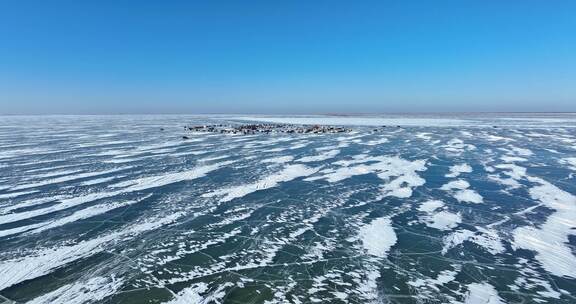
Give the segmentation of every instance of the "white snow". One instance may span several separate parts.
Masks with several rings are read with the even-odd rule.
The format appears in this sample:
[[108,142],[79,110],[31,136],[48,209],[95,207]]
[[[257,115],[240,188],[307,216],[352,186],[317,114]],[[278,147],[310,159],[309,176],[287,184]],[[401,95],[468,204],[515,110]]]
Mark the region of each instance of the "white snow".
[[67,209],[76,206],[101,199],[113,197],[125,193],[145,190],[163,186],[174,183],[183,181],[196,179],[204,176],[208,173],[227,165],[233,163],[233,161],[228,161],[209,165],[196,167],[191,170],[161,175],[151,176],[119,183],[111,186],[117,188],[126,187],[120,190],[106,192],[92,193],[81,196],[66,199],[62,199],[60,204],[50,206],[50,207],[23,212],[0,215],[0,224],[9,223],[42,215]]
[[31,190],[33,191],[28,191],[14,192],[0,195],[0,199],[10,199],[25,195],[31,194],[39,192],[38,190]]
[[173,300],[164,303],[169,304],[199,304],[204,303],[204,298],[200,294],[205,292],[209,289],[206,283],[197,283],[190,287],[188,287],[179,292]]
[[444,245],[442,250],[442,254],[447,253],[450,249],[459,245],[467,241],[472,242],[481,247],[487,251],[492,254],[497,254],[502,253],[506,250],[501,240],[496,231],[479,227],[475,228],[479,230],[475,232],[468,230],[458,230],[445,237],[444,238]]
[[494,166],[497,168],[506,170],[503,173],[507,175],[516,180],[519,180],[527,176],[526,173],[527,172],[526,168],[521,167],[514,164],[501,164]]
[[131,167],[125,167],[123,168],[118,168],[104,171],[96,172],[90,172],[73,175],[66,175],[62,177],[55,178],[41,181],[33,183],[20,185],[13,187],[12,190],[18,190],[34,188],[42,186],[50,185],[59,183],[72,181],[85,178],[102,175],[113,173],[124,170]]
[[564,158],[559,161],[561,162],[559,163],[568,165],[569,169],[576,171],[576,157],[567,157],[569,158]]
[[505,186],[507,186],[508,189],[513,189],[520,188],[521,186],[521,184],[516,180],[512,178],[503,178],[498,175],[492,174],[491,174],[487,176],[489,179],[494,181]]
[[500,298],[495,288],[491,285],[487,283],[472,283],[468,285],[468,292],[465,299],[465,304],[503,304],[505,303],[502,298]]
[[382,156],[374,157],[363,155],[357,155],[354,159],[341,161],[332,163],[339,166],[337,169],[327,169],[320,171],[321,175],[305,179],[309,181],[324,179],[330,182],[337,182],[358,175],[375,174],[386,183],[381,187],[383,196],[394,196],[402,198],[406,198],[412,196],[412,188],[423,185],[426,182],[415,172],[426,170],[426,160],[421,160],[409,161],[396,156]]
[[96,238],[70,245],[65,245],[58,247],[36,249],[26,256],[0,261],[0,290],[10,287],[23,281],[35,278],[49,273],[69,263],[95,254],[104,250],[104,245],[109,242],[114,241],[118,241],[125,237],[136,235],[143,232],[156,229],[170,223],[183,216],[183,213],[174,213],[166,217],[155,219],[153,218],[146,221],[128,227],[123,230],[110,233]]
[[458,201],[463,202],[475,203],[476,204],[483,203],[483,197],[475,191],[470,189],[466,189],[464,190],[456,191],[454,195],[454,196]]
[[[497,165],[496,168],[506,169],[505,174],[516,180],[526,179],[531,182],[538,184],[529,189],[530,196],[541,204],[555,211],[546,220],[539,228],[535,227],[520,227],[513,231],[514,240],[512,244],[514,248],[518,248],[536,251],[536,260],[540,262],[543,268],[555,275],[576,278],[576,257],[572,254],[572,250],[568,245],[568,236],[573,233],[576,226],[576,197],[569,193],[562,190],[541,178],[526,175],[526,168],[511,164]],[[539,205],[536,205],[527,210],[531,210]]]
[[530,150],[529,149],[512,146],[509,148],[517,154],[517,155],[522,156],[528,157],[533,155],[533,152]]
[[381,275],[379,270],[374,266],[370,265],[365,275],[366,279],[360,283],[358,290],[359,294],[365,301],[365,303],[380,303],[379,298],[378,280]]
[[364,226],[360,229],[359,233],[364,249],[370,254],[378,257],[385,258],[390,249],[397,241],[397,237],[392,226],[392,222],[390,218],[385,217],[373,220],[370,224]]
[[220,200],[222,202],[232,201],[233,199],[242,197],[254,192],[275,187],[280,183],[290,181],[300,177],[308,176],[317,172],[318,168],[312,168],[299,164],[285,166],[283,170],[275,174],[266,177],[260,180],[250,184],[242,185],[215,191],[203,195],[204,197],[223,196]]
[[441,230],[450,230],[455,227],[462,222],[461,214],[457,213],[452,213],[448,211],[437,210],[445,206],[444,202],[437,200],[431,200],[423,203],[421,205],[417,210],[426,213],[426,215],[420,217],[420,221],[425,223],[429,227]]
[[536,258],[547,271],[555,275],[576,278],[576,259],[568,243],[568,236],[573,233],[576,226],[576,197],[539,178],[530,177],[530,181],[540,184],[534,187],[529,190],[530,196],[534,199],[539,201],[547,207],[551,209],[555,210],[539,228],[533,227],[523,227],[517,228],[514,232],[514,238],[513,247],[531,250],[536,252]]
[[443,185],[440,189],[446,191],[452,192],[452,196],[460,202],[464,202],[478,204],[485,202],[481,195],[477,192],[473,190],[469,189],[470,185],[466,180],[459,180],[451,181]]
[[333,116],[296,116],[292,117],[284,116],[243,116],[239,117],[234,117],[235,119],[286,124],[321,125],[344,125],[367,126],[395,125],[408,126],[455,126],[471,124],[473,122],[459,119],[441,118],[413,118],[409,117],[395,118],[360,116],[350,116],[346,117],[342,116],[337,117]]
[[290,162],[295,159],[294,158],[293,156],[278,156],[280,157],[276,157],[262,160],[261,162],[264,163],[269,163],[282,164]]
[[296,160],[296,161],[301,162],[309,162],[322,161],[327,160],[333,158],[339,154],[341,150],[335,149],[327,151],[315,156],[307,156]]
[[435,228],[441,230],[449,230],[455,227],[462,222],[461,214],[457,213],[453,213],[446,211],[441,211],[431,215],[426,218],[426,224],[428,227]]
[[382,144],[389,142],[390,141],[386,138],[379,138],[381,139],[376,139],[365,142],[362,142],[362,144],[370,146],[374,146]]
[[100,178],[95,179],[91,179],[87,181],[79,183],[81,184],[79,185],[85,186],[89,186],[103,183],[107,182],[112,181],[119,178],[126,177],[122,175],[115,175],[115,176]]
[[431,135],[433,135],[432,133],[422,132],[420,133],[418,133],[414,136],[417,138],[422,139],[426,141],[430,141],[432,139]]
[[523,162],[527,161],[527,159],[522,157],[514,156],[505,155],[499,158],[505,162],[510,163],[519,162]]
[[84,281],[79,281],[66,285],[27,302],[27,304],[50,304],[55,303],[78,304],[89,303],[97,301],[101,301],[107,297],[115,293],[121,286],[123,282],[119,279],[102,277],[95,277]]
[[195,167],[190,170],[185,171],[153,176],[145,177],[136,180],[132,180],[115,184],[113,187],[120,187],[129,186],[121,191],[125,192],[131,192],[144,190],[163,186],[183,181],[192,180],[202,177],[211,172],[233,163],[235,161],[227,161],[208,165]]
[[112,210],[137,203],[150,196],[150,194],[142,199],[122,202],[116,202],[88,207],[75,212],[68,216],[47,222],[32,224],[33,225],[22,226],[6,230],[0,230],[0,237],[6,236],[23,232],[32,233],[37,233],[65,225],[69,223],[103,214]]
[[463,153],[464,152],[468,151],[472,151],[476,149],[475,145],[469,144],[465,144],[461,139],[457,138],[453,138],[446,143],[447,144],[440,147],[442,147],[447,151],[451,153],[458,154],[458,155]]
[[445,191],[457,189],[461,190],[466,189],[470,187],[470,185],[467,181],[463,180],[457,180],[455,181],[451,181],[446,184],[443,185],[440,189]]
[[444,202],[437,200],[432,200],[422,203],[421,205],[418,209],[419,211],[426,212],[431,212],[435,210],[444,206]]
[[444,270],[438,274],[436,279],[429,278],[423,279],[420,278],[413,281],[409,281],[408,284],[412,286],[417,288],[424,287],[432,287],[437,290],[436,286],[443,285],[449,282],[453,281],[458,273],[458,271],[448,270]]
[[444,185],[439,189],[452,192],[453,197],[457,199],[458,201],[462,202],[466,202],[478,204],[479,203],[483,203],[483,197],[474,190],[468,189],[470,185],[467,181],[461,180],[457,180],[455,181],[451,181]]
[[450,173],[446,175],[446,177],[450,177],[452,178],[457,177],[462,173],[471,173],[472,171],[472,167],[467,164],[462,164],[458,165],[454,165],[450,167]]

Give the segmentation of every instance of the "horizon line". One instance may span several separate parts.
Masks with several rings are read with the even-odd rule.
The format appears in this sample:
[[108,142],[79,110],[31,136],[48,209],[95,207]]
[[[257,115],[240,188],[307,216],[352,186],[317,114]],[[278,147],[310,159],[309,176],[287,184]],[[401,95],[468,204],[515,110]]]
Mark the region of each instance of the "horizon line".
[[445,114],[576,114],[576,111],[437,111],[435,112],[427,111],[425,112],[356,112],[312,113],[238,113],[206,112],[193,113],[189,112],[180,113],[172,112],[147,113],[139,112],[100,113],[0,113],[0,116],[71,116],[75,115],[82,116],[119,115],[224,115],[228,116],[239,115],[252,115],[271,116],[282,115],[305,116],[309,115],[320,116],[347,116],[388,115],[400,115]]

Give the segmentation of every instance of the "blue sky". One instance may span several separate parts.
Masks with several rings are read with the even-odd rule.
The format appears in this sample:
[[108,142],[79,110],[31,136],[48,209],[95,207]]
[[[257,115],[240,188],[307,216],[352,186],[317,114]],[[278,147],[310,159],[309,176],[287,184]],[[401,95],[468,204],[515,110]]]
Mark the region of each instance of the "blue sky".
[[576,1],[495,0],[347,1],[125,1],[22,1],[0,2],[0,113],[343,113],[478,111],[576,111]]

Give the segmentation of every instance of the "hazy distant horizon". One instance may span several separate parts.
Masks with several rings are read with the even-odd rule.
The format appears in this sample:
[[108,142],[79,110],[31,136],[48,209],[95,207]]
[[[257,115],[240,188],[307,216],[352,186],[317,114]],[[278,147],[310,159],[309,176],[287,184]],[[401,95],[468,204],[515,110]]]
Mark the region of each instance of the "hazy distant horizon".
[[411,116],[439,116],[458,115],[462,116],[477,115],[512,115],[510,116],[523,115],[576,115],[576,111],[529,111],[525,112],[513,111],[488,111],[450,112],[446,111],[444,112],[352,112],[330,113],[262,113],[248,112],[244,113],[208,112],[184,112],[178,113],[174,112],[160,113],[140,113],[136,112],[116,113],[113,112],[109,113],[0,113],[0,116],[86,116],[129,115],[189,115],[208,116],[212,115],[217,116],[248,116],[252,115],[257,116],[355,116],[360,117],[364,116],[368,117],[387,116],[398,116],[402,115]]

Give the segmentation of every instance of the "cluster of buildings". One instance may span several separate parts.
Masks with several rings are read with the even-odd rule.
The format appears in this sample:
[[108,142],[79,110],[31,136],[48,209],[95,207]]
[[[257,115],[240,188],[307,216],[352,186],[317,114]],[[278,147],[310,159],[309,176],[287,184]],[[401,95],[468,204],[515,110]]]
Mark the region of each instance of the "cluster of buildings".
[[309,125],[272,124],[254,124],[232,125],[226,125],[218,124],[215,125],[186,126],[185,129],[194,132],[203,132],[227,134],[242,134],[244,135],[255,134],[286,133],[315,134],[338,133],[346,133],[351,131],[351,129],[333,126]]

